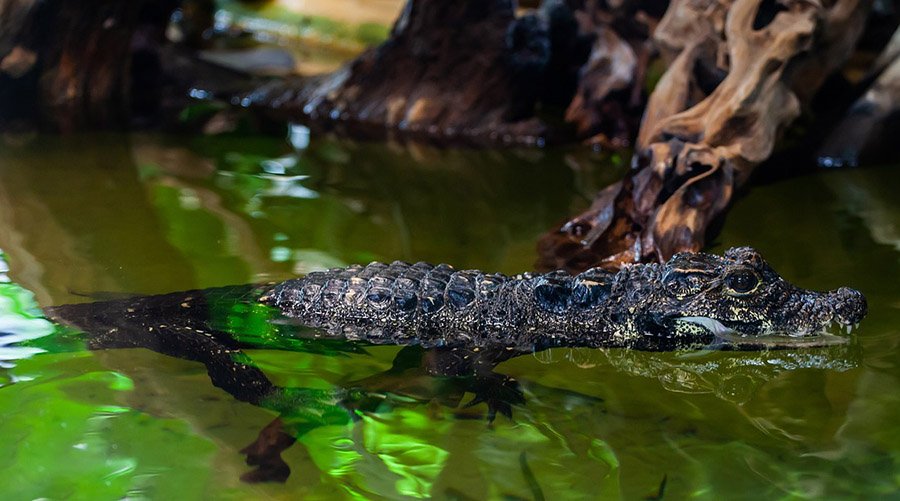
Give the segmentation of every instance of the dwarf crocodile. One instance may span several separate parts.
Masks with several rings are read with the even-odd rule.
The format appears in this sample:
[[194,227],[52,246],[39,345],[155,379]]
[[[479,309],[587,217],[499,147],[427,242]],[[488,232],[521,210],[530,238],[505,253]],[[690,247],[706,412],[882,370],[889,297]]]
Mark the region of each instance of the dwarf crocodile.
[[286,321],[319,328],[324,336],[359,340],[375,344],[417,344],[427,347],[455,346],[503,348],[516,351],[539,350],[555,346],[616,347],[655,351],[707,347],[747,349],[816,346],[845,341],[828,330],[850,332],[867,313],[866,299],[859,291],[843,287],[831,292],[816,292],[797,288],[780,277],[753,248],[731,248],[722,256],[700,253],[679,253],[663,264],[634,264],[615,273],[594,268],[573,277],[562,271],[511,276],[423,263],[373,263],[310,273],[304,277],[279,283],[264,291],[258,300],[279,310]]

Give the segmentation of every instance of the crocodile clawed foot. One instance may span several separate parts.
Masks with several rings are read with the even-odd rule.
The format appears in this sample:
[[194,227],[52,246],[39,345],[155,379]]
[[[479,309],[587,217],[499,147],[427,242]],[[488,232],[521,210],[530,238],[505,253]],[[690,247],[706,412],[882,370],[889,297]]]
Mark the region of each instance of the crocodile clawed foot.
[[484,402],[488,408],[487,418],[488,422],[493,422],[498,412],[512,420],[512,405],[524,405],[525,399],[517,381],[509,376],[492,373],[488,375],[477,375],[470,386],[470,391],[474,393],[474,398],[463,406],[468,408]]
[[241,475],[240,479],[244,482],[249,483],[272,482],[284,483],[290,475],[291,471],[288,465],[279,457],[276,462],[260,465],[255,469]]

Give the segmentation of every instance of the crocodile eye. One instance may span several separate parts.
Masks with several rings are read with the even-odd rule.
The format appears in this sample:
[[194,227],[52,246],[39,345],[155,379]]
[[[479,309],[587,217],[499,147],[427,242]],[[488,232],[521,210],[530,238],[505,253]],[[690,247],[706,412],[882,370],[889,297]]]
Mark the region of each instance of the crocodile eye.
[[747,294],[754,291],[760,285],[760,279],[754,272],[747,270],[742,270],[729,274],[725,279],[725,285],[734,292],[738,294]]

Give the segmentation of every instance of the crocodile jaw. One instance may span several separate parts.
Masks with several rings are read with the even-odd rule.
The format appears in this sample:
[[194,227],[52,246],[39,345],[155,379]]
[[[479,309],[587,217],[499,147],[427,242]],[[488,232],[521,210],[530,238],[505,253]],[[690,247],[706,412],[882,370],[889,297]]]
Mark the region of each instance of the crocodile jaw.
[[[775,332],[761,335],[744,334],[726,326],[716,319],[698,316],[677,317],[676,321],[686,322],[700,326],[709,331],[720,340],[735,346],[763,346],[767,348],[789,348],[829,346],[848,343],[849,338],[830,333],[823,329],[818,332],[810,334],[794,333],[779,333]],[[849,335],[853,327],[848,325],[843,327]],[[836,322],[832,322],[827,326],[840,325]]]

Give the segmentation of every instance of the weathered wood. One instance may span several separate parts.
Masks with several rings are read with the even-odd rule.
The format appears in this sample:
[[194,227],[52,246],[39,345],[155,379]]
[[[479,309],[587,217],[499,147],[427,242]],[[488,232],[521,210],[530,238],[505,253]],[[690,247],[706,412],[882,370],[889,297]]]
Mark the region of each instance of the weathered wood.
[[39,122],[48,128],[64,131],[127,125],[130,117],[134,96],[134,81],[145,85],[139,89],[155,90],[142,79],[159,77],[153,70],[159,63],[145,58],[132,66],[133,57],[144,49],[162,43],[163,33],[172,11],[180,3],[176,0],[153,1],[83,0],[0,0],[0,121],[30,120]]
[[630,95],[636,81],[635,77],[638,72],[638,58],[630,46],[620,38],[613,30],[606,28],[598,28],[597,38],[589,60],[585,66],[575,96],[566,111],[565,120],[574,124],[579,137],[588,138],[588,142],[606,148],[622,148],[630,146],[637,121],[634,117],[639,116]]
[[544,70],[550,59],[549,34],[547,22],[537,16],[516,17],[512,2],[501,0],[448,2],[436,0],[410,0],[395,24],[388,41],[367,51],[343,69],[319,79],[277,82],[248,94],[244,103],[259,108],[278,111],[286,116],[320,122],[327,121],[344,124],[362,133],[382,134],[387,130],[420,137],[485,139],[498,142],[540,144],[546,131],[544,124],[534,117],[534,106],[537,101]]
[[577,138],[596,148],[609,149],[620,149],[633,146],[640,122],[640,115],[646,103],[644,88],[647,66],[655,50],[650,39],[667,2],[647,0],[637,0],[616,3],[587,0],[576,9],[580,32],[594,39],[589,57],[580,69],[577,88],[565,112],[565,120],[575,126]]
[[[278,118],[304,119],[317,124],[339,124],[352,134],[368,136],[398,133],[417,138],[435,138],[445,142],[508,143],[542,145],[550,134],[565,141],[573,139],[569,129],[547,126],[536,114],[554,115],[567,106],[565,121],[575,124],[577,137],[608,148],[632,145],[643,100],[643,75],[650,48],[646,40],[657,18],[646,13],[662,0],[644,0],[611,4],[591,0],[568,2],[549,0],[534,12],[517,13],[514,2],[502,0],[449,2],[409,0],[387,42],[366,52],[342,70],[323,77],[274,81],[249,93],[239,91],[233,103],[275,113]],[[59,130],[127,126],[132,111],[150,116],[176,93],[162,94],[164,84],[184,90],[194,77],[197,88],[204,88],[204,71],[184,67],[182,54],[167,47],[162,35],[172,9],[181,4],[184,15],[197,10],[199,19],[207,17],[209,0],[119,2],[112,0],[91,0],[90,10],[70,0],[0,0],[9,12],[10,36],[0,40],[1,101],[20,104],[21,115],[38,114],[45,124]],[[228,84],[233,79],[244,85],[247,79],[227,75],[210,86],[211,94],[228,98],[222,88],[253,88]],[[176,38],[194,42],[206,24],[189,19],[178,26],[200,26]]]
[[677,0],[672,3],[654,35],[663,52],[673,61],[651,96],[642,123],[634,163],[636,167],[625,180],[600,192],[590,209],[544,237],[540,244],[542,268],[564,267],[574,271],[595,264],[614,268],[632,262],[665,260],[678,251],[698,251],[712,222],[724,213],[735,191],[747,181],[756,166],[770,155],[780,132],[800,114],[802,102],[813,94],[827,75],[847,58],[865,22],[868,4],[865,0],[839,0],[828,5],[795,0],[779,3],[757,0],[737,0],[732,2]]
[[[644,102],[643,77],[652,47],[646,42],[657,19],[646,12],[661,1],[648,0],[625,2],[616,7],[592,0],[578,2],[546,1],[536,10],[517,17],[513,2],[469,0],[449,3],[432,0],[409,0],[388,41],[368,51],[342,69],[327,76],[273,82],[234,101],[308,123],[337,125],[352,135],[381,136],[387,133],[442,142],[506,143],[540,145],[550,137],[569,141],[577,138],[609,149],[632,146]],[[559,127],[550,127],[538,117],[538,107],[545,111],[566,108],[563,121],[574,125],[575,135]]]

